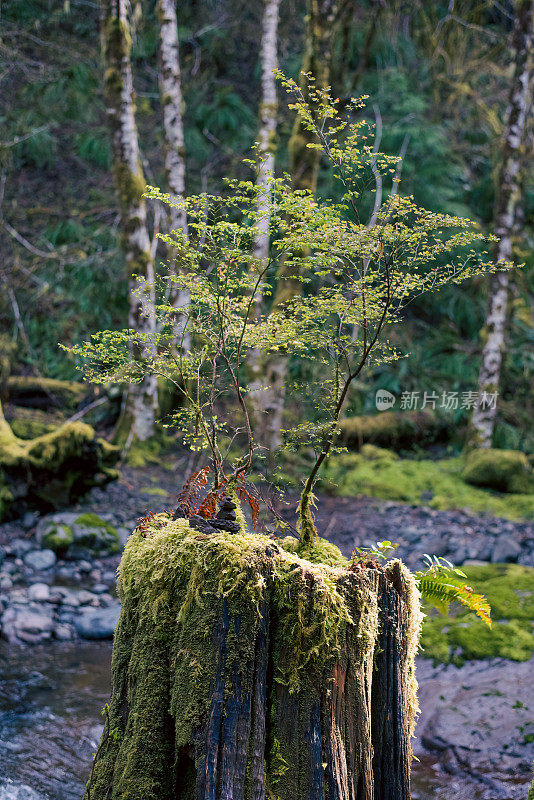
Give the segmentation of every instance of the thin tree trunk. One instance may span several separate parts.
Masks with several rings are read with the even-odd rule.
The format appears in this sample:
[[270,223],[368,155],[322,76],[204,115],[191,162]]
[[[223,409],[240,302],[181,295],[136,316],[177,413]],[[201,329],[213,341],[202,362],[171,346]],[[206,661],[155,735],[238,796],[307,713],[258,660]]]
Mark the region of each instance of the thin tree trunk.
[[[159,24],[160,67],[159,76],[160,93],[163,116],[165,147],[165,171],[170,195],[179,202],[185,195],[185,149],[182,110],[183,104],[179,59],[178,27],[175,0],[158,0],[157,13]],[[184,236],[188,236],[187,214],[184,207],[169,207],[169,223],[171,231],[182,231]],[[187,291],[174,286],[170,293],[170,301],[175,308],[186,306],[190,298]],[[170,244],[167,249],[167,257],[171,276],[176,272],[176,250]],[[182,327],[178,317],[177,333],[181,340],[181,345],[185,350],[189,349],[189,338],[186,334],[182,339]]]
[[[146,203],[142,196],[145,189],[145,182],[141,165],[135,115],[133,80],[130,56],[131,40],[127,10],[128,0],[100,0],[102,44],[105,69],[104,92],[108,122],[111,134],[113,155],[113,171],[119,203],[122,245],[126,255],[126,266],[130,289],[129,327],[142,333],[150,333],[153,329],[153,320],[146,313],[139,298],[135,296],[136,276],[150,278],[153,273],[153,261],[146,219]],[[123,410],[114,435],[120,445],[129,445],[135,438],[143,442],[153,434],[157,402],[157,382],[155,376],[147,376],[140,383],[130,384],[123,405]],[[142,359],[142,352],[135,352],[132,357]]]
[[[272,192],[270,178],[274,174],[276,145],[277,99],[276,81],[273,71],[277,66],[277,45],[279,6],[280,0],[264,0],[263,26],[261,52],[262,74],[262,95],[260,105],[260,125],[258,135],[258,153],[261,159],[257,180],[257,185],[261,191],[258,197],[256,226],[260,229],[254,247],[254,256],[261,262],[265,262],[269,255],[269,235],[271,214]],[[262,383],[262,360],[260,351],[254,349],[248,357],[248,366],[250,375],[249,390],[249,398],[253,413],[261,429],[268,426],[268,419],[264,419],[269,412],[264,403]],[[263,302],[263,287],[259,285],[254,302],[254,312],[257,318],[261,315]]]
[[[282,420],[285,400],[287,360],[282,354],[268,359],[258,370],[257,381],[262,383],[263,388],[255,393],[255,408],[257,437],[260,444],[266,447],[269,453],[273,453],[281,444]],[[302,73],[312,73],[317,88],[327,87],[329,81],[329,67],[331,60],[332,33],[339,8],[339,0],[328,0],[322,3],[317,0],[308,0],[307,7],[308,12],[305,51],[302,68]],[[315,194],[320,153],[316,148],[307,148],[308,144],[315,141],[314,134],[302,125],[302,119],[297,115],[288,145],[289,157],[289,168],[294,189],[306,189]],[[302,290],[300,282],[290,277],[294,272],[294,268],[282,263],[279,270],[277,287],[273,301],[274,308]],[[300,85],[306,99],[308,95],[308,79],[302,75]]]
[[[501,166],[498,179],[494,223],[495,233],[500,239],[495,248],[494,260],[510,260],[512,253],[512,239],[520,194],[520,176],[521,148],[528,105],[528,92],[532,70],[532,58],[534,15],[534,0],[517,0],[511,47],[515,50],[515,66],[510,92],[508,116],[504,137]],[[470,438],[470,446],[487,448],[491,447],[496,416],[497,402],[486,402],[489,397],[498,391],[503,353],[508,299],[509,274],[501,271],[490,278],[490,292],[486,324],[487,338],[484,345],[478,383],[479,400],[473,411]]]

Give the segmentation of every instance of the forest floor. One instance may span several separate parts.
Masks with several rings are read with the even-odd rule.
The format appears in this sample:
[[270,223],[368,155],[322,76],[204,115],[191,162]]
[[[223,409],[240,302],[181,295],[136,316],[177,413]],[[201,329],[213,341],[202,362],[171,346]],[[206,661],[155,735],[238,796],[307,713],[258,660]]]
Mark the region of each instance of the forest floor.
[[[447,800],[467,798],[520,800],[525,795],[534,754],[534,715],[528,706],[534,696],[534,661],[513,662],[499,657],[453,665],[433,664],[429,658],[419,658],[418,673],[422,711],[414,750],[418,758],[419,788],[412,797],[438,797],[444,773],[447,777]],[[500,519],[463,509],[444,511],[358,496],[341,498],[326,495],[318,497],[316,522],[319,533],[337,545],[347,557],[355,548],[386,539],[400,543],[398,553],[411,567],[420,566],[423,552],[446,556],[456,563],[511,561],[534,566],[534,523]],[[95,489],[70,511],[98,513],[116,526],[124,542],[139,517],[172,508],[190,464],[178,455],[165,459],[167,465],[151,464],[138,468],[123,466],[121,479],[101,489]],[[20,556],[14,561],[9,549],[14,540],[30,543],[39,517],[28,513],[23,519],[0,525],[0,543],[9,553],[4,563],[20,564],[8,577],[20,604],[22,594],[43,581],[63,593],[63,624],[74,611],[69,605],[75,592],[98,593],[95,612],[110,616],[102,622],[114,626],[119,605],[114,596],[114,572],[118,564],[118,554],[91,563],[59,561],[46,578],[27,570]],[[279,505],[281,514],[294,524],[294,497],[288,496],[287,505]]]

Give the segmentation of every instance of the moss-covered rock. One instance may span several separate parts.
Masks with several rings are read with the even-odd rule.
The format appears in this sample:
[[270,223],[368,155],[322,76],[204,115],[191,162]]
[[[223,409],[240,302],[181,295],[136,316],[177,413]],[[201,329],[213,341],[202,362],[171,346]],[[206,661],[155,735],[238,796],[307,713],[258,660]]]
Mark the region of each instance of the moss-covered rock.
[[120,538],[115,527],[109,522],[94,513],[85,513],[76,517],[72,525],[73,542],[68,554],[73,558],[81,558],[80,551],[88,551],[92,555],[104,556],[119,552],[121,548]]
[[364,444],[368,443],[396,450],[411,450],[416,446],[426,446],[437,443],[450,441],[451,435],[450,423],[443,417],[430,411],[410,412],[389,412],[353,417],[342,420],[340,424],[340,442],[350,449],[359,450]]
[[[136,530],[127,543],[120,566],[118,588],[123,607],[114,642],[112,698],[90,782],[90,800],[112,797],[142,800],[266,797],[281,800],[300,800],[317,795],[317,784],[335,786],[344,774],[365,794],[374,783],[373,770],[381,770],[406,787],[410,754],[408,743],[416,712],[414,661],[420,626],[419,596],[412,577],[397,561],[386,568],[350,568],[338,549],[320,539],[304,559],[298,553],[298,543],[292,536],[278,542],[261,535],[217,533],[206,535],[162,513]],[[385,692],[372,693],[372,685],[385,679],[385,652],[396,671]],[[381,724],[384,710],[395,716],[396,725]],[[372,740],[370,733],[373,713],[381,734]]]
[[98,437],[91,427],[81,422],[68,423],[47,434],[28,440],[17,438],[4,418],[0,405],[0,519],[5,518],[14,511],[15,503],[18,510],[26,504],[46,508],[54,508],[71,503],[90,488],[102,484],[116,477],[118,473],[113,468],[120,454],[119,450]]
[[119,552],[121,548],[120,539],[115,527],[107,520],[94,513],[87,513],[79,514],[71,512],[61,512],[48,516],[40,521],[36,530],[36,537],[43,548],[50,547],[58,556],[68,559],[90,559],[96,556],[102,557]]
[[534,652],[534,631],[531,623],[534,618],[534,568],[512,564],[494,564],[483,566],[464,566],[468,584],[475,586],[486,595],[492,610],[493,626],[490,630],[481,620],[464,613],[465,609],[453,609],[447,618],[432,610],[424,622],[421,643],[424,656],[445,663],[449,662],[460,663],[466,660],[499,657],[520,661],[530,660]]
[[480,449],[472,451],[467,455],[466,464],[462,474],[463,479],[471,485],[484,487],[502,492],[518,494],[534,494],[534,471],[525,454],[519,451],[490,449]]
[[74,540],[73,533],[71,527],[65,523],[53,522],[51,521],[47,526],[40,539],[40,542],[43,548],[50,549],[59,557],[63,557]]

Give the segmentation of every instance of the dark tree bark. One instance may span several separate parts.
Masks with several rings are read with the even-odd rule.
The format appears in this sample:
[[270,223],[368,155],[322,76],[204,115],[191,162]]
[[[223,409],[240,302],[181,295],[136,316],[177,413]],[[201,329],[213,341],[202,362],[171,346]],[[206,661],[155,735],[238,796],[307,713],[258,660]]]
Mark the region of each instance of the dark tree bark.
[[133,534],[122,561],[120,582],[123,610],[115,638],[113,664],[113,692],[106,729],[96,757],[86,794],[87,800],[122,798],[130,800],[319,800],[408,800],[410,793],[410,736],[413,728],[414,686],[411,677],[419,627],[418,594],[410,574],[396,561],[386,569],[371,564],[347,569],[347,562],[332,567],[302,559],[265,537],[221,534],[203,535],[181,520],[171,522],[162,514],[151,527]]

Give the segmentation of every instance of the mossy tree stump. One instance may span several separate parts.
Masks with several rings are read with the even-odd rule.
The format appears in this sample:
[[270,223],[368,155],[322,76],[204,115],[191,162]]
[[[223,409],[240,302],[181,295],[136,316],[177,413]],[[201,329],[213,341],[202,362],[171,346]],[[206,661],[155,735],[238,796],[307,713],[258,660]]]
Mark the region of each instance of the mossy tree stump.
[[410,741],[416,710],[414,662],[420,627],[419,596],[412,577],[398,560],[384,567],[350,567],[337,549],[320,538],[308,558],[298,556],[296,539],[273,540],[260,535],[217,533],[209,536],[191,528],[186,520],[173,521],[163,513],[131,535],[119,569],[119,589],[123,604],[114,644],[112,697],[85,796],[89,800],[371,800],[409,800]]

